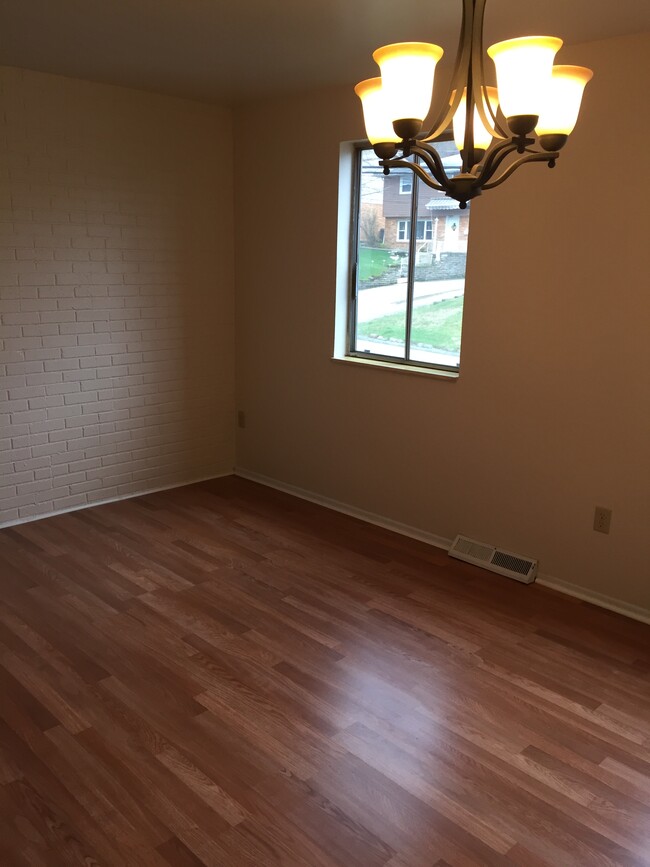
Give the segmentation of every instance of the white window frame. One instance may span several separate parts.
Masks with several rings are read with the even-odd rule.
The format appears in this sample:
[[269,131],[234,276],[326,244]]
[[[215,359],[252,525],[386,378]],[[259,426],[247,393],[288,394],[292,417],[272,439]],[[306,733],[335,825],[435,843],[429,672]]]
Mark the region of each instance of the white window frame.
[[398,220],[397,224],[396,239],[396,243],[406,243],[410,242],[410,220],[406,219]]
[[408,175],[403,174],[399,176],[399,194],[411,194],[413,190],[413,175]]
[[[358,237],[361,178],[361,162],[362,152],[370,149],[370,145],[366,142],[342,145],[342,172],[339,189],[341,200],[351,201],[351,207],[347,213],[339,209],[338,280],[334,360],[385,367],[398,371],[431,374],[447,379],[456,379],[460,371],[460,361],[452,365],[416,360],[410,357],[413,349],[410,344],[411,320],[413,308],[413,280],[411,271],[409,278],[407,309],[407,325],[404,347],[404,357],[356,350],[356,307],[358,266],[356,260],[359,243]],[[434,219],[424,217],[425,227],[425,240],[434,240]],[[416,176],[412,176],[413,200],[412,217],[417,218],[417,189]],[[411,240],[410,226],[411,220],[398,220],[409,224],[410,258],[415,262],[415,239]],[[346,182],[351,195],[344,193]]]

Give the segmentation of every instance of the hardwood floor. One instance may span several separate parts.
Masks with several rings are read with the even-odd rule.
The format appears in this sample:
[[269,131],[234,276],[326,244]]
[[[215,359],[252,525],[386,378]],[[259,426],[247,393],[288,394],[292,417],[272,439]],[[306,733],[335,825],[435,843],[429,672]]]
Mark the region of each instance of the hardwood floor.
[[301,867],[467,867],[471,865],[559,866],[650,865],[650,627],[535,586],[526,587],[450,559],[441,551],[234,477],[32,522],[0,532],[0,865],[126,865],[163,867],[297,865]]

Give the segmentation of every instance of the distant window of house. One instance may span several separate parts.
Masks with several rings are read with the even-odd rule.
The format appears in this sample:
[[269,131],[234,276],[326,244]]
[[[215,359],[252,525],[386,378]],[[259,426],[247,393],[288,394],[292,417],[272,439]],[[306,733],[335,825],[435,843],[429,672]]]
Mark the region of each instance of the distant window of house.
[[400,194],[411,194],[413,190],[413,176],[401,175],[399,179],[399,190]]
[[431,241],[433,238],[433,220],[417,220],[416,233],[416,240],[422,240]]
[[[422,240],[431,241],[433,238],[433,220],[424,220],[418,219],[416,225],[416,240]],[[397,224],[397,240],[400,242],[408,242],[410,239],[410,220],[399,220]]]
[[[455,372],[459,371],[467,246],[469,227],[469,208],[461,212],[458,203],[426,185],[409,169],[394,169],[386,176],[369,146],[356,148],[355,179],[352,215],[352,266],[350,270],[352,284],[348,295],[347,356]],[[460,156],[452,141],[438,142],[443,162],[451,174],[460,169]]]

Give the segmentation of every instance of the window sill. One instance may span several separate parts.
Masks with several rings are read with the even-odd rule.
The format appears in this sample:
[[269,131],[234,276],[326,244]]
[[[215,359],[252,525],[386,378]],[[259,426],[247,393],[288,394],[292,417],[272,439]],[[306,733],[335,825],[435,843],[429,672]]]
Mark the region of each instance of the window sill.
[[334,356],[331,360],[337,363],[349,364],[360,366],[384,369],[394,372],[404,374],[414,374],[443,380],[453,382],[459,380],[459,372],[455,371],[447,371],[438,369],[415,366],[399,363],[394,363],[372,359],[362,358],[354,356],[346,356],[342,357]]

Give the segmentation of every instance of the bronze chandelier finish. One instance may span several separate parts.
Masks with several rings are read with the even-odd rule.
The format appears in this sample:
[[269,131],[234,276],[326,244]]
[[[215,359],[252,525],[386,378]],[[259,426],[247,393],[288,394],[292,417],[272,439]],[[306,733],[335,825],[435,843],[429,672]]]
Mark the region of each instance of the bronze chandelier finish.
[[[541,149],[535,149],[536,139],[529,137],[538,120],[538,115],[519,115],[507,118],[506,126],[499,120],[488,99],[484,73],[483,28],[486,0],[463,0],[462,24],[449,98],[441,108],[430,132],[421,132],[421,121],[407,118],[396,120],[393,125],[395,132],[402,139],[400,143],[380,143],[373,146],[386,175],[393,168],[409,168],[427,185],[458,201],[463,210],[468,201],[505,182],[522,164],[545,161],[552,169],[568,136],[560,134],[540,136],[538,142]],[[464,144],[461,150],[462,164],[460,173],[448,177],[438,152],[429,142],[438,138],[447,131],[463,97],[466,91],[466,110]],[[474,111],[475,107],[484,126],[494,137],[487,151],[474,146]],[[419,157],[425,167],[408,160],[411,155]],[[520,157],[503,165],[508,157],[516,152]]]

